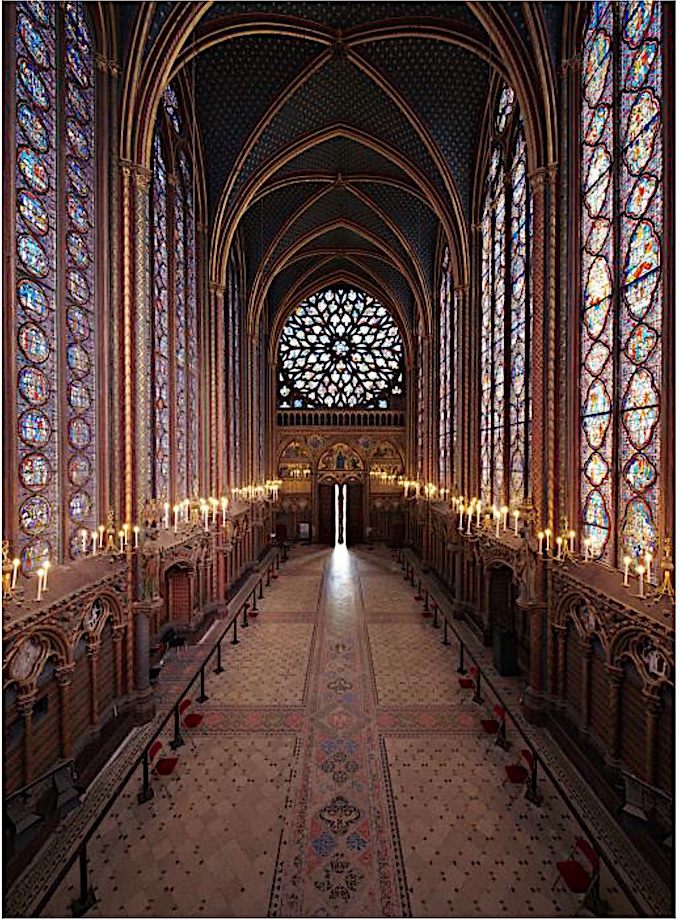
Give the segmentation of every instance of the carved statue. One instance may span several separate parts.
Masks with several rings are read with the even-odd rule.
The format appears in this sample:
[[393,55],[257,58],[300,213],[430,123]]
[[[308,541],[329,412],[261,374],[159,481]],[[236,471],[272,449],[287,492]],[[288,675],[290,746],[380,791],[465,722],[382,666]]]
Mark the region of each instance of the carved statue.
[[[532,532],[525,529],[522,534],[522,547],[519,551],[515,568],[519,592],[519,599],[527,603],[532,603],[536,601],[536,554],[538,543]],[[533,541],[535,545],[531,546]]]
[[143,568],[142,589],[142,599],[149,600],[153,600],[158,594],[158,578],[160,566],[160,552],[145,544],[142,549]]

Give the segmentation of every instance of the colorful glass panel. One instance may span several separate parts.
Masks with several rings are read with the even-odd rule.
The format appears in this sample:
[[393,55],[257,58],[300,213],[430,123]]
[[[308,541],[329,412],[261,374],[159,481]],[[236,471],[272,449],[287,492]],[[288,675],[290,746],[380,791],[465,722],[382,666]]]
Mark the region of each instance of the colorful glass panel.
[[[328,289],[308,298],[299,305],[285,323],[279,344],[280,408],[387,408],[392,397],[401,397],[403,388],[403,350],[399,330],[387,309],[367,294],[351,289]],[[281,388],[290,391],[284,396]]]
[[89,483],[91,472],[91,467],[87,457],[76,454],[69,459],[68,468],[68,474],[70,482],[77,487],[83,487]]
[[21,415],[19,421],[19,434],[24,443],[33,447],[41,447],[46,445],[49,440],[51,432],[50,422],[44,412],[39,410],[28,410]]
[[37,453],[27,453],[22,458],[19,467],[19,473],[21,481],[24,487],[31,490],[43,488],[47,485],[51,474],[51,469],[43,454]]
[[45,530],[49,523],[50,515],[50,505],[43,497],[35,496],[27,500],[21,507],[19,513],[21,527],[25,534],[36,535]]
[[160,139],[157,133],[154,139],[153,183],[153,338],[154,365],[153,376],[154,432],[154,492],[157,499],[170,500],[170,465],[169,442],[170,438],[169,369],[169,296],[167,172]]
[[18,123],[25,136],[25,138],[35,150],[41,153],[47,152],[49,145],[49,135],[45,124],[39,114],[26,103],[22,103],[18,106],[17,113],[17,117]]
[[[584,535],[592,536],[599,556],[613,564],[621,563],[624,554],[635,557],[650,549],[658,562],[659,537],[658,528],[660,434],[659,429],[662,355],[663,169],[661,124],[662,62],[662,5],[656,0],[618,4],[606,2],[595,4],[585,31],[584,60],[583,131],[584,208],[582,222],[583,239],[588,239],[582,261],[584,300],[581,385],[582,399],[582,499]],[[589,150],[593,103],[589,95],[590,61],[596,58],[607,79],[601,80],[601,102],[609,111],[608,122],[599,142],[605,153]],[[606,195],[591,191],[594,158],[607,165],[594,168],[607,176]],[[611,295],[616,286],[620,291],[616,317]],[[614,477],[617,476],[617,506],[613,507]],[[618,354],[618,374],[613,376],[614,353]],[[613,452],[614,434],[618,445],[616,457]],[[590,241],[603,240],[597,250]],[[614,260],[615,242],[621,258]],[[598,225],[592,220],[597,209]]]
[[22,189],[18,192],[17,199],[19,212],[23,218],[26,224],[28,229],[39,235],[44,235],[49,228],[49,222],[47,212],[41,198],[37,195],[30,191]]
[[452,435],[451,426],[452,402],[451,384],[452,380],[451,372],[452,298],[452,278],[449,251],[446,247],[442,263],[440,288],[439,333],[439,480],[440,488],[448,488],[451,483],[451,439]]
[[49,389],[46,376],[42,371],[32,366],[28,366],[23,368],[20,372],[18,380],[18,388],[20,393],[27,402],[32,405],[41,405],[45,403],[49,396]]
[[46,82],[33,64],[24,58],[18,60],[17,66],[18,74],[24,88],[34,104],[45,111],[50,106],[50,94]]
[[32,189],[43,194],[49,189],[49,179],[44,156],[27,147],[25,147],[19,150],[17,160],[19,169],[23,177]]

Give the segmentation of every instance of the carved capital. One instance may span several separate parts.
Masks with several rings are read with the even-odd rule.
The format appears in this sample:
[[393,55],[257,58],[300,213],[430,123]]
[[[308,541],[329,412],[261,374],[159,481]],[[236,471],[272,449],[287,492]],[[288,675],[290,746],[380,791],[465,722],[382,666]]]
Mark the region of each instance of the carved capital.
[[55,669],[55,677],[57,684],[61,687],[65,687],[71,684],[75,668],[75,663],[71,663],[67,664],[61,665]]
[[16,703],[17,708],[21,715],[25,717],[31,715],[37,695],[37,689],[33,688],[27,691],[20,691],[17,695]]
[[545,188],[548,176],[548,171],[547,167],[539,167],[529,174],[528,178],[532,191],[535,194],[542,192]]

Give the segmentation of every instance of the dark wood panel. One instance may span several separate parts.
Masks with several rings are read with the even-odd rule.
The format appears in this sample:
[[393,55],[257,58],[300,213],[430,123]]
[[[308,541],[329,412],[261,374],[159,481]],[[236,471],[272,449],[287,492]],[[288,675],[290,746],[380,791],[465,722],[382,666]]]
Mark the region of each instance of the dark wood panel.
[[641,690],[641,682],[637,673],[632,665],[626,663],[625,674],[621,690],[621,758],[627,771],[645,780],[646,726],[646,712]]
[[346,516],[347,526],[347,542],[348,546],[355,545],[364,541],[363,485],[359,483],[349,483],[347,486],[347,503],[348,503]]
[[661,696],[662,708],[659,716],[657,736],[657,769],[656,784],[669,794],[673,794],[674,786],[675,767],[674,760],[675,725],[674,716],[674,692],[667,688]]
[[33,737],[32,750],[33,762],[32,767],[33,777],[37,778],[45,772],[55,763],[59,760],[61,753],[60,728],[60,694],[56,680],[52,679],[45,689],[36,700],[33,712]]
[[335,542],[335,486],[331,484],[320,484],[318,492],[319,498],[319,525],[318,542],[327,545],[334,546]]
[[169,616],[172,621],[181,623],[190,621],[191,607],[190,582],[188,572],[183,569],[176,569],[169,572],[167,577]]
[[566,701],[579,719],[582,715],[582,654],[578,634],[574,627],[570,624],[567,631],[566,666]]
[[609,728],[610,722],[609,699],[609,681],[605,666],[604,652],[601,646],[596,641],[591,659],[590,670],[590,691],[591,727],[593,731],[599,738],[604,746],[608,747]]
[[84,653],[77,662],[74,672],[71,695],[71,736],[76,745],[87,732],[91,724],[90,677],[90,668],[88,656]]

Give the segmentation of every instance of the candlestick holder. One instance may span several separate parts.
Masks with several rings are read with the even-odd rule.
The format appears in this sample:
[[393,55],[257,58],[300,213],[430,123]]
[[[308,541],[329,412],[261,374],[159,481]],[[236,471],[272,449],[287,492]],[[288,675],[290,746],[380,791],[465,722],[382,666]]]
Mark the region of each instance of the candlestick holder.
[[671,542],[670,537],[666,537],[664,545],[664,556],[660,563],[660,567],[663,573],[662,581],[656,589],[654,598],[654,602],[658,602],[663,597],[668,597],[672,605],[675,605],[675,592],[672,585],[671,576],[674,569],[674,565],[671,556]]

